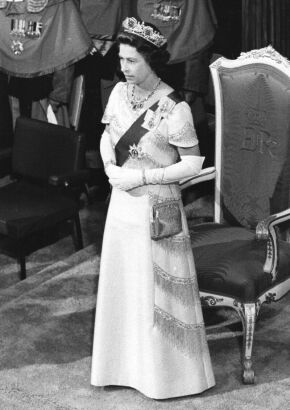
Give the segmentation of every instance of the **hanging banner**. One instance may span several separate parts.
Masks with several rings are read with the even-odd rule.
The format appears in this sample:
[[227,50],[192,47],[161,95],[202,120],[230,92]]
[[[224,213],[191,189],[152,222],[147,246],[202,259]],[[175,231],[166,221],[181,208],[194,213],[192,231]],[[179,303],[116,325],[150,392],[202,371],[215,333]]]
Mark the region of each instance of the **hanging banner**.
[[[63,68],[73,63],[82,58],[90,52],[92,45],[91,39],[84,25],[79,12],[73,0],[50,0],[44,9],[38,13],[33,13],[28,11],[29,2],[32,6],[32,0],[25,0],[25,1],[9,3],[6,8],[0,9],[0,70],[12,75],[20,77],[32,77],[47,74]],[[34,10],[36,10],[37,2],[33,0]],[[41,0],[43,5],[45,0]]]

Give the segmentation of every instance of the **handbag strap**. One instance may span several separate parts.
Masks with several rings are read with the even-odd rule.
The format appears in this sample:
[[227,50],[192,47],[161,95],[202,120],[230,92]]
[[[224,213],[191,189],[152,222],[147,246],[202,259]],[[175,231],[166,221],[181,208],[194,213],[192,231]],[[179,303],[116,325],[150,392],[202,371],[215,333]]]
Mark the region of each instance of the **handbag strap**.
[[[159,188],[158,194],[157,197],[157,204],[159,201],[160,193],[161,189],[163,186],[163,182],[164,178],[165,168],[163,168],[163,173]],[[171,186],[171,184],[168,184],[170,191],[173,197],[173,192]]]
[[157,204],[159,202],[159,198],[162,185],[164,177],[165,169],[163,169],[162,179],[161,180],[158,193],[157,198]]

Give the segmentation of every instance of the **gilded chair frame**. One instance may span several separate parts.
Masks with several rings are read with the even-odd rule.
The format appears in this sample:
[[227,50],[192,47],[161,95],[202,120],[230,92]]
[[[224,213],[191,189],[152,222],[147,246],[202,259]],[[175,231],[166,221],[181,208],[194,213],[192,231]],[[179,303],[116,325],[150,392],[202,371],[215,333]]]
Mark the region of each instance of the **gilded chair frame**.
[[[245,384],[251,384],[255,382],[255,375],[252,366],[252,355],[254,335],[256,321],[261,307],[265,303],[269,303],[276,302],[290,291],[290,280],[289,278],[275,285],[275,281],[277,273],[279,249],[279,243],[277,233],[277,229],[281,223],[290,220],[290,208],[276,214],[271,215],[267,218],[259,222],[256,227],[256,239],[261,240],[267,240],[267,249],[265,261],[263,269],[265,273],[270,273],[272,278],[273,287],[262,294],[252,303],[243,303],[233,298],[218,294],[201,291],[200,296],[203,307],[225,307],[234,309],[237,313],[242,323],[242,332],[224,332],[221,334],[208,333],[208,339],[238,336],[243,336],[243,342],[242,365],[243,368],[242,379]],[[273,67],[288,76],[290,81],[290,62],[269,46],[264,48],[243,53],[235,60],[230,60],[222,57],[211,64],[210,68],[214,87],[216,120],[215,131],[215,167],[208,168],[204,169],[200,175],[180,182],[181,188],[185,189],[205,180],[215,179],[214,222],[219,223],[224,223],[221,205],[221,175],[223,126],[222,122],[223,114],[222,94],[220,76],[218,71],[222,68],[237,68],[252,64],[265,64]],[[231,319],[223,324],[226,325],[231,323]]]

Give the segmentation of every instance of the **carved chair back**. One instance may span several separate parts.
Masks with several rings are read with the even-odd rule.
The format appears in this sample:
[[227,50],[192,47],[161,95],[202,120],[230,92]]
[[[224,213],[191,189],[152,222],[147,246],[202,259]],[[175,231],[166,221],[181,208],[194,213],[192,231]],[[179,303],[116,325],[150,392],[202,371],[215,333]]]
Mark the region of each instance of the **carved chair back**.
[[234,225],[250,228],[255,228],[258,222],[270,214],[278,212],[290,206],[289,190],[290,186],[290,63],[269,46],[265,49],[254,50],[235,60],[219,59],[210,66],[214,83],[216,106],[216,178],[215,201],[215,222],[224,222]]

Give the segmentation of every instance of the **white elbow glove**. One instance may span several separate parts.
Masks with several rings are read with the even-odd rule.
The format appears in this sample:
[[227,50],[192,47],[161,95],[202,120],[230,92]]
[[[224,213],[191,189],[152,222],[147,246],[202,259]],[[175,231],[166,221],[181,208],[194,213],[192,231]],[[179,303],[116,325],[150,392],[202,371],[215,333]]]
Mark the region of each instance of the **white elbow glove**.
[[112,186],[121,190],[127,191],[136,187],[144,185],[143,171],[140,169],[133,169],[123,168],[113,165],[109,165],[107,174],[109,177],[109,181]]
[[104,132],[102,135],[100,143],[100,151],[101,155],[104,165],[105,171],[108,176],[107,169],[109,165],[117,163],[116,162],[115,152],[112,146],[110,135],[107,130],[106,128]]
[[168,184],[173,182],[177,182],[185,178],[199,174],[201,170],[204,159],[204,157],[196,156],[182,156],[181,161],[177,163],[164,168],[150,169],[143,170],[139,169],[132,169],[124,168],[114,165],[109,165],[106,170],[106,172],[109,177],[109,181],[112,186],[125,191],[147,184]]
[[199,174],[202,168],[205,157],[189,155],[184,155],[186,156],[181,156],[181,161],[179,162],[164,168],[150,169],[145,169],[145,179],[147,184],[167,184],[171,183],[178,182],[183,179]]

